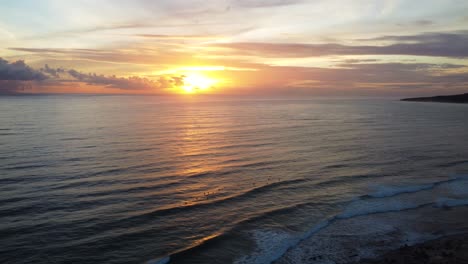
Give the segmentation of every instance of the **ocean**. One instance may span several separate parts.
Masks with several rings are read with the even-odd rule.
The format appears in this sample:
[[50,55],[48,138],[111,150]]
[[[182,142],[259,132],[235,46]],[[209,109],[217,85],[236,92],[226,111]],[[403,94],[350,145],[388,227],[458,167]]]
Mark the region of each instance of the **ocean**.
[[[383,249],[374,240],[385,238],[385,247],[390,248],[440,235],[445,231],[442,216],[466,209],[468,199],[468,105],[454,104],[401,102],[395,99],[323,98],[292,100],[281,99],[132,96],[49,95],[45,96],[0,96],[0,263],[11,263],[305,263],[313,248],[320,254],[307,261],[313,263],[345,263],[363,256],[373,256]],[[452,222],[450,232],[467,231],[462,227]],[[421,228],[439,223],[437,228]]]

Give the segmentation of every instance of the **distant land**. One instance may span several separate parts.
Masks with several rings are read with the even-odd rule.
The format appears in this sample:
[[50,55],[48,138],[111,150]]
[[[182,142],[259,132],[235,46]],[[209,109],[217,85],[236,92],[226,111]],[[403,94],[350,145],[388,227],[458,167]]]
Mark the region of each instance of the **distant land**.
[[401,99],[401,101],[406,101],[425,102],[434,102],[453,103],[468,103],[468,93],[464,93],[466,94],[453,95],[445,96],[423,97],[413,98],[409,98]]

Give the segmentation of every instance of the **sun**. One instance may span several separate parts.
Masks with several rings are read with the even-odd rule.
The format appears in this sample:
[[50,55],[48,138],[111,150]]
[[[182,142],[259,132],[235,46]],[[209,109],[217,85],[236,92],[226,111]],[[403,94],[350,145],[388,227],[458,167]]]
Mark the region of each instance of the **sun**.
[[185,75],[182,88],[183,92],[188,94],[206,91],[207,90],[211,88],[215,85],[217,81],[214,79],[208,77],[199,73],[189,73]]

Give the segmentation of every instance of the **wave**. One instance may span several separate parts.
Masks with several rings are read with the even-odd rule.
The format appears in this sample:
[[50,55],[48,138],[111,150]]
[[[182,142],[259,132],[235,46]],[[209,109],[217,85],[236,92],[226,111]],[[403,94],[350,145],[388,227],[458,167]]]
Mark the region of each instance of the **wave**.
[[81,137],[70,137],[66,138],[62,138],[58,140],[65,141],[81,141],[86,140],[89,138]]
[[36,169],[46,167],[49,165],[45,164],[34,164],[32,165],[20,165],[11,167],[7,167],[3,169],[5,170],[19,170]]
[[457,199],[442,197],[444,198],[440,198],[436,201],[435,206],[441,208],[448,208],[452,207],[463,206],[468,205],[468,199]]
[[291,235],[285,232],[281,232],[272,230],[258,230],[252,232],[251,237],[256,241],[257,247],[256,251],[259,253],[241,257],[234,262],[236,264],[269,263],[275,260],[280,258],[287,250],[297,244],[297,240]]
[[[305,181],[302,179],[296,179],[298,180],[293,180],[273,183],[252,189],[243,193],[210,201],[193,204],[176,206],[158,209],[156,210],[143,212],[139,214],[114,221],[111,224],[107,223],[96,224],[91,227],[97,230],[109,230],[113,228],[124,228],[129,226],[153,221],[157,218],[161,217],[165,217],[176,214],[185,213],[195,210],[200,210],[212,208],[215,206],[227,203],[231,203],[246,200],[260,193],[266,192],[277,188],[295,184]],[[94,205],[95,201],[92,202]]]
[[[261,186],[256,188],[250,189],[251,190],[236,195],[212,201],[213,202],[200,203],[192,205],[184,206],[173,207],[165,209],[156,210],[146,214],[147,216],[149,215],[154,216],[162,214],[165,215],[169,213],[178,211],[186,209],[198,209],[202,207],[211,206],[215,204],[245,199],[257,194],[274,189],[281,186],[290,185],[300,183],[306,181],[303,179],[298,179],[294,180],[277,182]],[[145,215],[140,215],[136,217],[144,216]]]
[[[252,235],[258,247],[252,254],[238,258],[235,263],[238,264],[271,263],[279,259],[289,250],[295,247],[302,241],[309,238],[321,230],[342,219],[350,219],[356,217],[382,213],[405,211],[429,206],[449,208],[450,207],[464,206],[468,205],[468,199],[462,199],[440,198],[435,201],[419,203],[408,201],[392,201],[385,198],[396,196],[403,193],[415,193],[432,189],[443,184],[466,179],[466,176],[459,176],[450,179],[417,186],[391,187],[382,186],[383,192],[363,196],[351,202],[344,208],[342,212],[315,225],[306,232],[296,236],[278,231],[268,230],[255,230]],[[374,206],[370,206],[366,200],[371,199],[375,200]],[[468,194],[468,189],[465,193]]]
[[16,135],[20,135],[20,133],[13,133],[3,132],[5,133],[0,133],[0,136],[5,136]]
[[258,148],[267,146],[271,146],[271,143],[269,142],[265,143],[250,143],[246,144],[228,145],[220,146],[214,149],[219,150],[227,150],[231,149],[248,148]]
[[[305,232],[298,234],[291,233],[287,231],[270,229],[264,230],[259,229],[247,231],[249,237],[255,241],[256,247],[254,251],[246,255],[237,258],[234,263],[241,264],[271,263],[279,259],[287,252],[298,245],[302,241],[311,237],[320,231],[341,220],[370,215],[383,213],[404,211],[431,206],[444,208],[462,206],[468,205],[468,199],[457,199],[441,197],[435,200],[428,202],[422,202],[387,199],[393,197],[398,198],[399,194],[410,193],[416,193],[424,191],[429,191],[441,185],[459,181],[468,180],[468,176],[462,175],[447,179],[425,184],[409,186],[382,186],[378,187],[376,192],[361,196],[349,201],[347,205],[339,213],[320,221]],[[266,212],[248,219],[236,223],[234,227],[222,234],[206,241],[189,249],[182,250],[164,258],[156,260],[162,262],[147,262],[151,264],[156,263],[169,263],[172,255],[176,259],[186,258],[190,256],[188,250],[191,252],[201,250],[205,247],[217,244],[216,241],[226,238],[232,232],[249,223],[263,220],[279,214],[287,214],[306,206],[324,205],[319,203],[307,202]],[[195,205],[188,208],[181,207],[148,213],[152,215],[166,214],[173,210],[177,211],[185,209],[193,209],[234,200],[247,198],[260,192],[266,191],[284,185],[293,185],[308,181],[305,179],[299,179],[274,183],[256,188],[236,196],[223,199],[207,203]],[[317,184],[325,184],[326,182]]]
[[337,215],[318,223],[306,232],[299,236],[288,233],[275,230],[256,230],[252,232],[252,237],[255,241],[257,247],[254,253],[240,257],[235,262],[235,264],[256,264],[271,263],[279,259],[287,252],[298,245],[302,241],[311,237],[323,229],[342,219],[348,219],[360,216],[382,213],[409,210],[427,206],[430,204],[423,204],[421,205],[391,205],[384,209],[364,211],[356,214],[350,214],[346,213]]
[[406,186],[394,187],[384,186],[378,187],[378,190],[371,194],[363,196],[363,198],[369,197],[372,198],[379,198],[392,197],[400,194],[409,193],[413,193],[434,188],[437,185],[433,184],[425,184],[421,185],[411,186]]
[[420,208],[431,204],[433,203],[424,203],[420,204],[406,201],[393,201],[382,203],[377,203],[373,205],[363,204],[358,201],[357,203],[353,203],[344,210],[341,214],[337,215],[334,219],[349,219],[355,217],[368,215],[382,213],[395,212]]
[[[270,218],[275,215],[280,215],[294,211],[296,209],[307,206],[318,205],[317,203],[309,202],[294,205],[264,212],[256,216],[242,220],[236,223],[234,227],[212,236],[208,239],[204,239],[201,243],[197,243],[184,249],[175,252],[169,256],[162,259],[151,260],[146,264],[152,264],[156,261],[166,260],[170,262],[175,261],[177,264],[180,260],[183,264],[188,259],[193,256],[194,252],[199,252],[205,249],[218,244],[223,240],[236,239],[231,236],[242,231],[241,226],[263,219]],[[281,241],[285,241],[284,239],[290,238],[293,243],[295,238],[285,233],[280,234],[278,231],[267,231],[272,233],[267,235],[262,233],[264,231],[256,230],[252,234],[256,241],[266,241],[262,244],[264,248],[272,249],[274,247],[280,247],[270,251],[272,255],[278,252],[282,252],[279,248],[284,248],[284,244],[278,243]],[[282,236],[281,238],[274,239],[274,236],[270,237],[269,236],[275,233]],[[260,256],[263,260],[266,257]],[[244,263],[251,263],[250,260]],[[261,261],[258,263],[265,263]]]
[[366,195],[362,196],[362,198],[380,198],[391,197],[407,193],[414,193],[426,190],[432,189],[440,185],[458,180],[463,179],[463,177],[460,178],[454,177],[449,179],[426,184],[410,186],[378,186],[376,192]]
[[408,186],[378,186],[374,189],[378,189],[376,191],[370,194],[364,195],[360,198],[380,198],[391,197],[407,193],[414,193],[422,191],[429,190],[433,189],[443,184],[451,183],[457,181],[461,181],[468,180],[468,175],[455,175],[448,179],[425,184]]
[[310,237],[331,224],[334,220],[332,219],[323,221],[316,225],[300,236],[293,236],[292,234],[275,230],[256,230],[252,231],[252,235],[257,245],[256,253],[238,258],[235,262],[235,264],[242,264],[265,263],[271,263],[280,258],[291,248],[297,245],[302,241]]
[[344,176],[339,176],[332,179],[316,183],[314,187],[318,187],[331,186],[339,184],[355,182],[355,181],[359,181],[371,178],[374,178],[380,176],[377,174],[366,174],[362,175]]
[[438,167],[443,168],[454,167],[459,165],[466,164],[468,163],[468,160],[458,160],[460,161],[449,162],[437,165]]

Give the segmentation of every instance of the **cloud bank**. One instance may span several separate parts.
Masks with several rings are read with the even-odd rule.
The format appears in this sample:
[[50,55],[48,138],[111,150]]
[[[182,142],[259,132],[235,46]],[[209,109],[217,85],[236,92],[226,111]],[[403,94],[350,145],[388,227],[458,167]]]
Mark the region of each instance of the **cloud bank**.
[[4,59],[0,57],[0,93],[8,93],[6,94],[15,93],[24,90],[30,87],[34,81],[35,82],[42,81],[48,78],[46,74],[45,74],[40,71],[35,70],[27,65],[21,60],[11,63]]
[[106,88],[112,88],[124,90],[141,91],[145,91],[155,93],[161,93],[163,90],[183,85],[184,80],[184,76],[158,76],[153,79],[135,76],[125,77],[109,76],[93,73],[83,73],[74,69],[52,68],[46,64],[43,68],[36,70],[29,66],[23,61],[10,62],[0,57],[0,93],[9,94],[23,92],[35,86],[40,87],[46,85],[52,86],[57,85],[62,85],[63,83],[76,82],[92,85],[100,86]]
[[21,60],[15,62],[11,62],[11,63],[4,59],[0,57],[0,80],[15,81],[39,81],[47,79],[46,75],[40,71],[35,70],[25,64],[25,62]]
[[152,79],[135,76],[128,77],[128,78],[112,76],[99,75],[95,73],[88,73],[88,74],[79,72],[73,69],[72,69],[65,72],[78,81],[93,85],[98,85],[120,89],[129,90],[150,90],[157,91],[182,85],[183,83],[183,76],[160,76],[156,79]]

